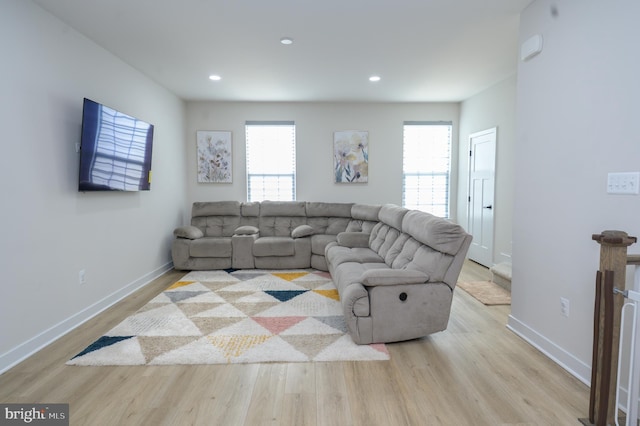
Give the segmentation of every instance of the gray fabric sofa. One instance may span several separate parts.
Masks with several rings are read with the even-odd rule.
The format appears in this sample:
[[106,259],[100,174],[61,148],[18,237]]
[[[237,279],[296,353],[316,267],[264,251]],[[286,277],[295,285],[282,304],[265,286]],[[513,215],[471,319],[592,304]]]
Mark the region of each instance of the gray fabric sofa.
[[384,204],[379,211],[379,220],[366,240],[356,235],[339,234],[336,242],[326,245],[325,256],[332,277],[338,289],[347,326],[353,340],[359,344],[401,341],[418,338],[447,328],[454,289],[472,238],[462,227],[427,213]]
[[176,228],[172,248],[174,268],[190,270],[227,269],[287,269],[308,268],[329,271],[339,292],[348,331],[356,343],[363,344],[409,340],[446,329],[455,286],[472,238],[460,226],[426,213],[389,204],[381,206],[352,203],[295,202],[277,202],[243,203],[235,201],[195,202],[192,208],[191,225]]

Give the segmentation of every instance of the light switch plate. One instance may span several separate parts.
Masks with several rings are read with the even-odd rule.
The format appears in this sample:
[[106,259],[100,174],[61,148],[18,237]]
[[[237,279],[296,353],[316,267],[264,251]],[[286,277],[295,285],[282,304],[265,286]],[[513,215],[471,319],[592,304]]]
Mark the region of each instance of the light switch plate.
[[607,188],[607,193],[612,194],[639,194],[640,176],[640,172],[619,172],[615,173],[608,173]]

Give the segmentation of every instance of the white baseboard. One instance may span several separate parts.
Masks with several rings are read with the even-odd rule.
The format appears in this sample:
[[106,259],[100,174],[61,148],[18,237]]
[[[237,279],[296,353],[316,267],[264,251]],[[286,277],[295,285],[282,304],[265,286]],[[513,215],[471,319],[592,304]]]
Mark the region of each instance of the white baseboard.
[[37,335],[3,354],[0,355],[0,374],[1,374],[37,352],[118,302],[148,284],[152,281],[173,268],[173,263],[170,262],[148,273],[113,293]]
[[591,367],[551,341],[511,315],[509,315],[507,327],[509,329],[522,338],[579,380],[588,386],[590,385],[591,377]]
[[[545,355],[586,385],[590,387],[591,377],[591,367],[578,359],[512,316],[510,315],[508,321],[507,328],[509,329],[542,352]],[[627,409],[626,403],[628,395],[628,390],[624,382],[619,390],[620,409],[626,413]],[[638,408],[640,411],[640,399],[638,402]]]

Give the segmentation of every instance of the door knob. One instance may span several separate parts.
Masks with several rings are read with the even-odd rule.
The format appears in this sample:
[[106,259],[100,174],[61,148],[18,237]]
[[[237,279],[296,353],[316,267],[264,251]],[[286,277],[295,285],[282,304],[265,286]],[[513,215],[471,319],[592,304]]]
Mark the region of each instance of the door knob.
[[487,205],[489,206],[483,206],[484,209],[492,209],[492,205]]

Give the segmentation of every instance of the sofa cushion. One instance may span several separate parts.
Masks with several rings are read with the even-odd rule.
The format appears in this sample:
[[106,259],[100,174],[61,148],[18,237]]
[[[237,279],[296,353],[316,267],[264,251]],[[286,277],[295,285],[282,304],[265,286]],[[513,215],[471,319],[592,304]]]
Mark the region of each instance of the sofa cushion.
[[260,235],[266,237],[271,236],[286,237],[290,237],[293,230],[298,226],[306,224],[306,218],[302,217],[291,217],[261,216],[259,222]]
[[350,248],[337,245],[328,248],[325,254],[328,263],[336,266],[346,262],[369,263],[384,263],[384,259],[372,250],[368,248]]
[[194,226],[184,226],[174,229],[174,236],[179,238],[194,239],[203,238],[204,234],[200,229]]
[[460,249],[465,239],[467,234],[462,227],[446,220],[424,212],[414,210],[409,212],[404,216],[401,229],[405,232],[410,234],[417,240],[437,250],[448,254],[455,255]]
[[381,206],[379,205],[371,205],[359,204],[355,203],[357,204],[353,204],[351,211],[351,217],[358,220],[378,222],[378,216]]
[[311,250],[313,254],[324,256],[326,246],[330,243],[336,241],[336,235],[322,234],[316,234],[311,237]]
[[240,209],[241,203],[237,201],[216,201],[214,202],[194,202],[192,206],[192,217],[215,216],[240,216]]
[[307,219],[307,224],[314,227],[314,228],[318,234],[331,234],[335,235],[341,232],[345,231],[351,219],[342,217],[311,217]]
[[391,263],[391,267],[397,269],[401,269],[406,267],[406,265],[413,261],[414,258],[418,249],[424,245],[411,237],[407,234],[401,234],[405,237],[401,241],[400,237],[397,242],[403,241],[400,247],[393,247],[393,250],[397,250],[399,248],[399,251]]
[[370,235],[365,233],[359,232],[342,232],[337,235],[337,242],[342,246],[353,248],[354,247],[369,247],[369,239]]
[[317,202],[306,202],[306,216],[310,218],[313,217],[338,217],[351,218],[352,203],[339,203]]
[[298,226],[292,230],[291,235],[292,238],[300,238],[310,236],[314,234],[315,232],[314,228],[308,225],[300,225]]
[[257,257],[274,256],[293,256],[295,253],[295,244],[293,239],[289,237],[279,237],[271,236],[269,237],[260,237],[254,242],[253,249],[253,255]]
[[260,210],[260,203],[258,202],[243,202],[241,205],[241,215],[245,217],[255,217],[259,216]]
[[192,257],[215,257],[213,258],[231,257],[232,251],[231,238],[222,238],[218,237],[214,238],[206,237],[191,241],[189,248],[189,255]]
[[387,256],[388,251],[390,250],[394,243],[401,233],[399,230],[384,223],[380,222],[372,231],[369,242],[369,247],[383,258]]
[[345,230],[347,232],[362,232],[368,234],[370,234],[375,226],[379,221],[369,221],[357,219],[351,219]]
[[415,253],[412,260],[402,267],[403,269],[418,270],[422,271],[428,274],[430,278],[430,282],[434,282],[443,281],[447,272],[453,261],[454,256],[435,250],[425,245],[421,245]]
[[386,204],[381,207],[378,216],[379,220],[384,223],[398,230],[402,229],[403,218],[409,210],[403,207],[391,204]]
[[240,216],[204,216],[200,217],[196,217],[192,218],[192,225],[197,227],[203,230],[205,236],[210,237],[228,237],[232,236],[240,225]]
[[293,216],[306,217],[305,202],[287,201],[262,201],[260,204],[260,216]]

